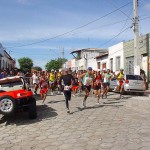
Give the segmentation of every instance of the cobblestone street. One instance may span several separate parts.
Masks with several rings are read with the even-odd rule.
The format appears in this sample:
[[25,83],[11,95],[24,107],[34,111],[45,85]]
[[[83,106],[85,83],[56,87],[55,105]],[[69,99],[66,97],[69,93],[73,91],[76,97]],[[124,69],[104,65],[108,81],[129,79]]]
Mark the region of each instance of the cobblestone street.
[[64,98],[62,95],[52,96],[48,96],[46,100],[46,105],[43,105],[41,101],[37,99],[38,118],[35,120],[29,120],[26,114],[22,113],[10,118],[6,118],[2,117],[0,121],[0,150],[6,149],[11,150],[25,150],[34,149],[39,150],[43,149],[48,150],[101,150],[105,149],[114,150],[149,150],[150,148],[150,98],[146,96],[139,96],[125,95],[124,99],[119,100],[119,95],[111,92],[107,99],[101,100],[101,105],[96,105],[96,98],[93,96],[89,97],[87,101],[87,109],[80,109],[81,104],[83,97],[73,97],[70,103],[71,113],[67,115],[65,108]]

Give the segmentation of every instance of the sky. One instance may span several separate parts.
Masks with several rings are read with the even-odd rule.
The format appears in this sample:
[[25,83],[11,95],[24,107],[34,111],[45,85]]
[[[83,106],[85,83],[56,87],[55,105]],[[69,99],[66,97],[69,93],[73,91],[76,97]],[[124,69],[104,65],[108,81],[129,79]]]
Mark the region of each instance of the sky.
[[[107,48],[120,42],[129,40],[134,38],[132,26],[133,10],[133,0],[88,0],[0,0],[0,42],[10,55],[17,60],[22,57],[29,57],[33,60],[34,66],[39,66],[44,69],[46,63],[52,59],[55,59],[62,56],[62,50],[64,47],[65,54],[65,58],[70,59],[74,57],[70,53],[70,52],[77,49],[88,48]],[[139,17],[139,33],[142,34],[150,33],[150,27],[149,29],[150,19],[150,0],[139,0],[139,5],[138,9]]]

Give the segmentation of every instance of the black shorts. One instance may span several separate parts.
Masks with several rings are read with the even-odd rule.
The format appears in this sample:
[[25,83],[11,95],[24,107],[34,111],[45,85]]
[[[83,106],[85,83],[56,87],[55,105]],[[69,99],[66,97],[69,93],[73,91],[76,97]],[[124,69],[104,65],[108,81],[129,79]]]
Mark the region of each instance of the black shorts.
[[88,86],[84,85],[83,88],[84,91],[88,90],[89,93],[91,90],[91,86]]
[[101,85],[96,85],[94,88],[94,90],[101,90]]
[[104,82],[103,85],[104,89],[105,88],[110,86],[110,83],[108,82]]

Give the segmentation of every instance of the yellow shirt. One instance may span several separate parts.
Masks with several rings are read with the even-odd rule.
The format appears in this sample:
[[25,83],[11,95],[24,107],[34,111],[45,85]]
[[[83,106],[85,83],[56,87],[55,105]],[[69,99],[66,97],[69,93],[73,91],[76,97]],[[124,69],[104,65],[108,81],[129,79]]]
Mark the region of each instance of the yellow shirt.
[[54,80],[55,82],[55,74],[50,73],[50,75],[49,80],[53,82]]
[[120,73],[118,77],[119,80],[124,78],[124,74]]
[[58,79],[60,79],[61,75],[61,73],[58,73],[57,76]]

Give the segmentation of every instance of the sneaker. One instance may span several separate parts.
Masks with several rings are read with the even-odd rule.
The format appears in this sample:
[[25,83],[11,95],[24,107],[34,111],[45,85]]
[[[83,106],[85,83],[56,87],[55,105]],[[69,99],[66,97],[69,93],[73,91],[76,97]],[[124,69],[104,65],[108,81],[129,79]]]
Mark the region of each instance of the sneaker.
[[71,110],[67,109],[67,113],[70,113],[70,111]]
[[75,97],[75,94],[71,95],[74,97]]
[[59,96],[60,92],[60,91],[58,91],[57,93]]
[[97,102],[96,101],[96,105],[99,105],[101,103]]
[[52,91],[51,94],[52,97],[54,95]]
[[83,102],[83,107],[86,108],[86,101]]

